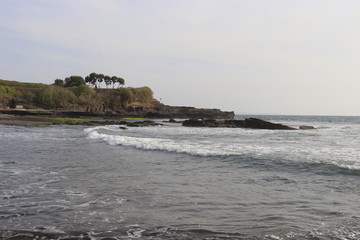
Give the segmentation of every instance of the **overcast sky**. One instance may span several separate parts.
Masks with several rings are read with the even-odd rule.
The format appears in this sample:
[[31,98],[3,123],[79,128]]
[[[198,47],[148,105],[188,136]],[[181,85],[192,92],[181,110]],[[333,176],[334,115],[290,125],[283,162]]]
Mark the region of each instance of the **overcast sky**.
[[0,79],[30,82],[52,83],[57,78],[65,78],[72,75],[86,76],[92,72],[114,75],[124,78],[127,86],[137,87],[148,86],[153,89],[156,98],[166,104],[213,108],[251,114],[360,115],[360,1],[354,0],[128,0],[0,0]]

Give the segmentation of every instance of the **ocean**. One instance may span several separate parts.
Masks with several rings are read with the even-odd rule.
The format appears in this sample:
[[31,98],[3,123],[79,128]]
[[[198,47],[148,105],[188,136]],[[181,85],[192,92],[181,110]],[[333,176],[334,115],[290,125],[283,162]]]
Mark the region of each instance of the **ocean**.
[[[252,116],[292,126],[311,125],[317,128],[313,130],[265,130],[222,128],[199,128],[183,127],[177,123],[167,123],[163,126],[121,129],[117,126],[71,126],[63,125],[43,127],[25,127],[0,125],[0,239],[192,239],[244,239],[248,240],[313,239],[360,239],[360,117],[296,116]],[[237,115],[238,120],[248,117]]]

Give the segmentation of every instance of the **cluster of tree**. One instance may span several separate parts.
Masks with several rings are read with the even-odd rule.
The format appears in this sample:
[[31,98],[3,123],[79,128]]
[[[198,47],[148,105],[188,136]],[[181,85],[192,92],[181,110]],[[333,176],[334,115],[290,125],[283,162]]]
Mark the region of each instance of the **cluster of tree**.
[[117,85],[118,83],[118,89],[121,85],[122,87],[125,83],[124,79],[119,77],[115,76],[110,77],[110,76],[102,74],[98,74],[94,72],[85,77],[85,82],[89,84],[89,85],[93,85],[96,88],[100,88],[100,85],[103,81],[105,84],[107,88],[110,84],[114,89],[116,83]]
[[54,83],[54,85],[64,87],[71,87],[78,86],[86,84],[89,84],[89,86],[93,86],[95,88],[100,88],[101,83],[104,82],[107,88],[111,84],[114,90],[116,84],[118,84],[118,88],[119,88],[125,84],[125,83],[124,79],[119,77],[115,76],[110,77],[110,76],[93,72],[84,78],[80,76],[72,76],[65,78],[65,80],[60,79],[56,79]]
[[69,87],[73,87],[83,85],[85,85],[85,81],[84,81],[83,77],[79,76],[72,76],[65,78],[65,80],[59,79],[57,79],[55,80],[53,85],[55,85],[61,87],[65,87],[65,88]]

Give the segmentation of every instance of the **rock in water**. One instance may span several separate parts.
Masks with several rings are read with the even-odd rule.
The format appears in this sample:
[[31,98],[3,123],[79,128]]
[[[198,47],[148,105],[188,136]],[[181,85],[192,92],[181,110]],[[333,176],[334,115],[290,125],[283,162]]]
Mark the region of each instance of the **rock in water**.
[[296,129],[282,124],[274,123],[259,119],[255,118],[248,118],[246,119],[245,120],[245,128],[261,129],[280,130],[294,130]]
[[157,123],[153,121],[147,120],[143,121],[129,122],[127,122],[127,126],[130,127],[140,127],[157,126],[163,126],[163,124]]
[[223,120],[207,119],[203,120],[197,119],[192,119],[186,120],[183,122],[183,126],[192,127],[217,127],[238,128],[244,128],[261,129],[282,130],[294,130],[296,129],[282,124],[274,123],[255,118],[248,118],[244,120],[233,120],[233,119],[222,121]]
[[214,119],[201,120],[197,119],[188,119],[190,120],[186,120],[183,122],[183,126],[192,127],[223,127],[223,122],[217,121]]
[[313,126],[311,126],[303,125],[298,128],[302,130],[306,130],[317,129]]

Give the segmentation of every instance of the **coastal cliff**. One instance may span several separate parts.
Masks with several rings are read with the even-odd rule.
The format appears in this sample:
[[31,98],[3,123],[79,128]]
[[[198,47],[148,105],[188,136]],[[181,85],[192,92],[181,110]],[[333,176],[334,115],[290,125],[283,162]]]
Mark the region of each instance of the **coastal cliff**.
[[55,80],[55,83],[50,85],[46,84],[28,83],[4,80],[0,80],[0,113],[7,114],[11,114],[37,116],[78,117],[127,117],[150,118],[200,118],[223,119],[233,119],[235,115],[234,112],[225,112],[218,109],[210,109],[181,106],[169,106],[161,103],[153,97],[153,91],[147,86],[135,88],[131,87],[123,87],[124,81],[122,81],[118,88],[99,88],[95,86],[86,85],[84,80],[78,76],[72,76],[63,81],[59,79]]

